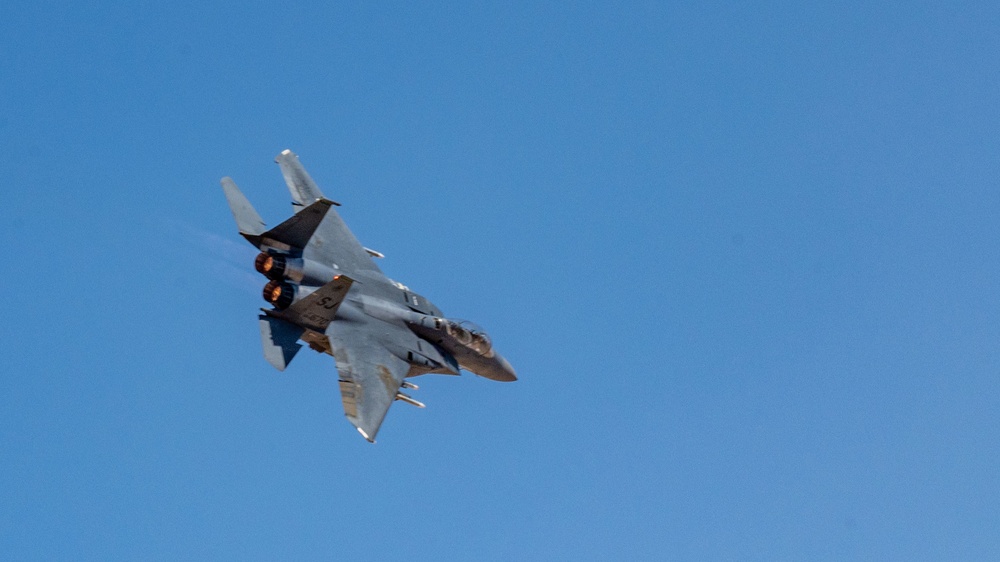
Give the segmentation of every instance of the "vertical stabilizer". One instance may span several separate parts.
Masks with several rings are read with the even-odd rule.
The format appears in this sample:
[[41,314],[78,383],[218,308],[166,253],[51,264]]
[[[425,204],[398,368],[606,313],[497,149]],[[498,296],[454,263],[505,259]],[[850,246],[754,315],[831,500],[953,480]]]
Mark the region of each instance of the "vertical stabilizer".
[[323,198],[323,194],[317,185],[305,170],[296,154],[286,149],[277,156],[275,160],[278,163],[293,200],[293,208],[296,213],[316,201]]
[[230,177],[224,177],[221,181],[222,186],[230,208],[241,234],[254,236],[263,233],[266,228],[265,223]]

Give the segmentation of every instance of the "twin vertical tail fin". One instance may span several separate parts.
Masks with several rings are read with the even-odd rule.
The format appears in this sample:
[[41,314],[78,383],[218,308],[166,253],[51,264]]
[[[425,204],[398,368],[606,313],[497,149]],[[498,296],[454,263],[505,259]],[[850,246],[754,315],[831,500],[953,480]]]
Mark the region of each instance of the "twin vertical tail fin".
[[330,209],[336,203],[320,197],[304,206],[295,208],[297,214],[270,230],[266,230],[266,224],[231,178],[225,177],[221,181],[224,192],[241,235],[258,248],[265,249],[264,246],[284,251],[293,249],[300,250],[306,246]]
[[233,215],[241,234],[245,236],[254,236],[262,234],[265,230],[266,226],[263,220],[234,182],[230,177],[225,177],[221,180],[221,184]]
[[323,193],[301,164],[297,155],[291,151],[286,149],[279,154],[274,161],[279,165],[293,201],[293,208],[296,213],[318,200],[323,199]]
[[[276,158],[293,199],[293,206],[296,214],[284,222],[269,230],[261,217],[230,177],[222,177],[221,184],[228,203],[241,235],[262,251],[293,254],[300,253],[307,246],[334,203],[324,198],[318,187],[299,162],[297,155],[286,149]],[[302,346],[298,341],[305,331],[305,327],[322,332],[333,318],[352,281],[339,277],[281,314],[260,315],[260,329],[264,355],[267,361],[279,370],[284,370]]]

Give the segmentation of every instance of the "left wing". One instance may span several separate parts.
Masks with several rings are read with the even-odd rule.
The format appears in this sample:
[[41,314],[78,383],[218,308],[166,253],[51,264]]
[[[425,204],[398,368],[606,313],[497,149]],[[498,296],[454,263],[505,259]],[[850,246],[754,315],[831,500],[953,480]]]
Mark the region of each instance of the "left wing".
[[[340,381],[340,388],[346,417],[368,441],[374,443],[376,435],[411,366],[391,353],[375,336],[374,330],[395,327],[376,320],[332,322],[327,333],[336,362]],[[381,328],[369,324],[385,324]]]

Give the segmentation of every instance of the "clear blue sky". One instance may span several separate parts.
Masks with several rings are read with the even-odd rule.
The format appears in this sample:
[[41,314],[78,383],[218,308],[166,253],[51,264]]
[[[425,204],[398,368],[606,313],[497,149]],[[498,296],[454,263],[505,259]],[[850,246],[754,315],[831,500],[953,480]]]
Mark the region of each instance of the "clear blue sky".
[[[314,4],[30,2],[6,6],[0,22],[0,232],[5,242],[0,403],[0,559],[180,560],[519,559],[829,560],[1000,559],[1000,310],[999,299],[1000,8],[994,3],[670,3],[456,3],[319,2]],[[419,379],[425,411],[397,403],[372,447],[344,419],[331,358],[305,352],[282,374],[261,358],[256,316],[263,280],[252,271],[253,250],[238,237],[217,180],[231,174],[271,225],[292,212],[274,156],[287,147],[296,152],[364,244],[386,253],[382,268],[453,315],[482,323],[521,375],[517,384],[499,384],[469,375]]]

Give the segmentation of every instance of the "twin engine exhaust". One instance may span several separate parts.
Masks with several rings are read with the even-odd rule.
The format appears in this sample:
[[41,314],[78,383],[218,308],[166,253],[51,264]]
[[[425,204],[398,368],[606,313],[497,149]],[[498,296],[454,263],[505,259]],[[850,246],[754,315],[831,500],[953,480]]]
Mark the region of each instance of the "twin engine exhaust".
[[294,301],[295,289],[290,283],[285,282],[285,273],[287,266],[286,257],[278,255],[273,255],[263,251],[256,258],[254,264],[256,270],[270,279],[263,289],[262,298],[280,310],[286,309]]
[[264,252],[260,253],[255,259],[254,264],[255,269],[272,281],[265,286],[263,293],[264,300],[274,305],[278,310],[283,310],[290,306],[301,292],[299,286],[321,287],[337,277],[340,272],[329,266],[313,260],[280,253]]

